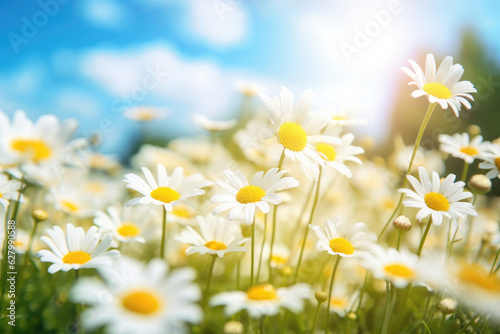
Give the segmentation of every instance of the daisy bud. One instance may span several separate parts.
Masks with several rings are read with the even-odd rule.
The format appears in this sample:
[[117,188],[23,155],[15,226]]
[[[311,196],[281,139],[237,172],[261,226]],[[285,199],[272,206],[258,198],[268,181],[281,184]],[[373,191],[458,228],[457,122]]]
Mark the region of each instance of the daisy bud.
[[319,290],[315,292],[315,297],[318,302],[318,303],[322,303],[326,301],[327,299],[327,294],[323,291]]
[[39,209],[37,209],[32,212],[32,218],[37,222],[39,222],[44,221],[48,219],[48,214],[46,211]]
[[242,323],[237,321],[229,321],[224,325],[223,332],[225,334],[241,334],[245,331],[244,330]]
[[438,305],[439,309],[445,314],[452,314],[456,309],[456,301],[452,299],[448,298],[445,298],[440,301]]
[[281,269],[281,273],[285,276],[289,276],[293,274],[293,269],[289,266],[287,266]]
[[412,227],[412,223],[411,222],[406,216],[402,215],[401,215],[393,221],[393,228],[399,232],[406,232],[410,231]]
[[492,184],[489,178],[484,175],[478,174],[474,175],[473,175],[469,181],[469,186],[475,191],[482,194],[489,192],[491,190]]
[[481,134],[481,129],[478,125],[472,124],[474,125],[470,125],[467,129],[467,133],[468,132],[471,138]]
[[354,312],[351,312],[347,313],[346,317],[350,320],[355,321],[357,318],[356,314]]

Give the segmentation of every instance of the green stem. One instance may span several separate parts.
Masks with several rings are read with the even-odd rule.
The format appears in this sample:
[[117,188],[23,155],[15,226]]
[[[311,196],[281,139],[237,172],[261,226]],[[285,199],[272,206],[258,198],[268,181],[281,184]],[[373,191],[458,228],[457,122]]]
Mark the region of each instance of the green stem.
[[322,173],[322,169],[323,168],[319,167],[319,175],[318,177],[316,191],[313,203],[309,220],[306,226],[305,227],[304,236],[303,238],[300,252],[298,262],[294,276],[293,283],[294,285],[297,281],[301,263],[303,258],[303,255],[307,240],[308,233],[310,228],[309,225],[313,222],[319,198],[320,188],[320,184]]
[[254,270],[255,244],[255,217],[253,223],[252,221],[251,232],[251,269],[250,286],[252,287],[254,284]]
[[342,257],[338,255],[332,272],[332,273],[330,281],[329,292],[327,302],[327,310],[325,324],[325,334],[329,333],[328,332],[330,313],[330,309],[332,292],[334,283],[334,281],[339,264]]
[[468,173],[469,165],[465,160],[464,163],[464,164],[462,172],[461,181],[466,182],[467,177]]
[[[271,261],[275,239],[276,232],[277,218],[277,213],[278,207],[274,206],[273,210],[272,229],[270,248],[270,252],[268,262],[269,278],[269,282],[272,282],[272,272]],[[281,170],[284,160],[285,156],[285,152],[283,148],[278,164],[278,170]]]
[[446,315],[444,312],[442,315],[440,327],[440,333],[444,333],[446,319]]
[[365,292],[367,287],[370,274],[369,271],[366,271],[364,280],[363,284],[359,297],[359,301],[358,306],[356,312],[358,312],[361,308],[362,302],[364,295]]
[[214,268],[217,257],[216,255],[212,255],[212,259],[209,270],[207,283],[205,291],[204,307],[203,307],[205,311],[205,316],[207,313],[207,308],[209,296],[212,280]]
[[497,252],[492,265],[490,271],[489,275],[493,274],[495,265],[499,257],[500,253],[500,247]]
[[430,228],[432,224],[432,217],[429,218],[429,219],[423,235],[417,252],[418,257],[420,257],[425,241],[426,238],[429,232]]
[[402,239],[404,232],[400,232],[402,231],[398,232],[398,237],[396,249],[399,251]]
[[[266,240],[267,233],[268,214],[265,215],[264,224],[264,233],[262,242],[261,247],[261,249],[259,257],[259,262],[257,271],[256,282],[259,282],[260,275],[262,262],[264,248]],[[271,270],[271,268],[268,269]]]
[[[474,221],[473,217],[467,217],[467,221],[469,221],[467,234],[466,235],[463,248],[465,252],[466,253],[467,253],[469,241],[470,239],[470,234],[471,234]],[[472,205],[474,206],[478,197],[478,193],[474,191],[473,192],[473,198]]]
[[[408,169],[405,176],[402,188],[406,188],[408,181],[407,176],[411,174],[412,169],[414,160],[420,144],[425,129],[429,121],[436,106],[436,103],[430,103],[427,110],[420,128],[416,139],[413,151],[409,165]],[[401,193],[398,204],[389,219],[380,233],[378,239],[382,236],[385,231],[396,215],[400,208],[404,197],[404,193]]]
[[163,207],[163,212],[162,210],[163,215],[162,220],[162,230],[160,250],[160,255],[161,259],[164,259],[165,258],[165,254],[166,234],[166,230],[167,224],[166,226],[167,218],[167,212],[164,206]]
[[309,201],[312,196],[315,186],[315,182],[312,182],[306,198],[303,205],[298,218],[292,231],[292,235],[290,239],[291,241],[291,245],[295,245],[295,240],[297,235],[297,231],[299,230],[303,217],[309,203]]
[[317,326],[317,321],[319,313],[321,307],[321,303],[319,301],[315,311],[313,320],[313,324],[311,332],[311,334],[314,334],[315,330]]
[[241,255],[237,261],[236,274],[236,290],[239,290],[240,288],[241,270],[241,263],[243,255],[242,257]]

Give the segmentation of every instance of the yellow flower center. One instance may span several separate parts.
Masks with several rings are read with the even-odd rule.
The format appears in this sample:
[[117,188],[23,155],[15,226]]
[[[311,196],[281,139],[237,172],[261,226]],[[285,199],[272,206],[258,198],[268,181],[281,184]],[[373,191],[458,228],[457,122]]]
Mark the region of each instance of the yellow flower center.
[[150,194],[153,199],[166,203],[170,203],[174,201],[176,201],[180,199],[180,194],[176,191],[168,187],[161,187],[154,189]]
[[172,215],[173,214],[176,216],[183,218],[191,218],[193,215],[191,211],[187,207],[180,205],[173,207]]
[[71,264],[83,264],[91,260],[91,256],[87,253],[82,251],[74,251],[66,254],[62,259],[64,263]]
[[466,283],[488,291],[496,293],[500,293],[500,279],[493,275],[489,275],[489,272],[477,265],[470,265],[472,266],[467,266],[462,269],[459,274],[459,278]]
[[0,191],[0,198],[3,198],[3,195]]
[[271,261],[275,263],[277,266],[285,264],[288,260],[289,259],[278,255],[272,255],[271,257]]
[[316,150],[320,153],[324,154],[323,159],[327,160],[328,161],[334,161],[337,155],[335,148],[333,146],[323,143],[321,143],[316,146]]
[[428,83],[423,86],[423,90],[428,94],[433,96],[439,99],[447,99],[451,97],[452,95],[450,91],[445,85],[438,83]]
[[238,192],[236,195],[236,200],[241,203],[243,204],[254,203],[260,201],[266,194],[266,192],[260,187],[251,185],[247,185],[249,186],[242,187]]
[[432,209],[436,211],[448,211],[450,205],[446,197],[439,193],[434,192],[430,192],[425,195],[424,200],[427,206]]
[[160,309],[161,305],[161,300],[154,294],[148,291],[144,290],[139,290],[127,294],[122,300],[122,304],[127,310],[144,315],[149,315],[156,312]]
[[414,271],[406,266],[402,264],[398,264],[397,263],[393,264],[387,265],[384,268],[385,272],[391,275],[404,278],[410,278],[414,276]]
[[213,240],[215,241],[210,241],[205,244],[205,247],[216,251],[221,250],[227,249],[227,245],[222,242],[217,241]]
[[123,223],[118,229],[117,231],[121,236],[126,237],[133,237],[139,234],[140,234],[140,230],[135,224],[131,223]]
[[88,182],[85,186],[85,190],[89,192],[90,193],[100,195],[98,194],[103,194],[105,190],[105,188],[102,183],[96,182]]
[[75,202],[67,200],[62,200],[61,199],[60,204],[62,207],[64,209],[71,212],[77,212],[79,209],[79,207]]
[[333,252],[342,254],[349,255],[353,254],[354,248],[352,244],[347,240],[343,238],[335,238],[330,240],[329,245]]
[[494,160],[495,165],[499,171],[500,169],[500,157],[496,157]]
[[339,308],[344,309],[345,307],[346,309],[347,303],[346,299],[340,298],[338,298],[332,297],[330,301],[330,305],[335,308]]
[[254,286],[247,290],[247,295],[248,299],[255,300],[274,300],[277,298],[277,294],[276,290],[273,285],[266,283],[267,284],[263,284]]
[[306,133],[303,128],[299,125],[295,123],[285,123],[280,126],[278,133],[280,143],[284,145],[285,148],[294,151],[301,151],[305,148],[307,141],[307,137]]
[[24,154],[30,154],[32,159],[36,162],[49,158],[52,154],[50,147],[46,145],[44,141],[37,139],[14,139],[11,143],[12,149]]
[[343,116],[337,115],[339,116],[332,116],[332,119],[338,121],[348,120],[347,119],[347,118]]
[[467,155],[472,156],[479,154],[478,150],[475,148],[471,146],[461,147],[460,152],[461,152]]

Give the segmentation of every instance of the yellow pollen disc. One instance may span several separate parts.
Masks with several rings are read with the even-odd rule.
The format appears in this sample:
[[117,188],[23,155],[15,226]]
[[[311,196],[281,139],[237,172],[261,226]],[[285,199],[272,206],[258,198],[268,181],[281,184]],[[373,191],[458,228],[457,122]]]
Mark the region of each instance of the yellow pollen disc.
[[150,194],[153,199],[166,203],[170,203],[172,202],[180,199],[180,194],[176,191],[168,187],[160,187],[155,189],[150,193]]
[[320,153],[322,153],[326,156],[323,156],[323,160],[324,159],[328,161],[332,161],[336,159],[337,154],[334,147],[328,144],[322,143],[321,143],[316,146],[316,150]]
[[22,247],[24,244],[22,241],[18,240],[16,240],[15,243],[16,246],[18,246]]
[[471,285],[496,293],[500,293],[500,279],[493,275],[489,275],[489,272],[477,265],[472,265],[466,267],[461,270],[459,274],[459,278],[464,282]]
[[434,192],[430,192],[425,195],[424,200],[427,206],[432,209],[436,211],[448,211],[450,205],[447,199],[442,194]]
[[285,264],[288,260],[289,259],[278,255],[272,255],[271,257],[271,261],[275,263],[277,266]]
[[0,198],[4,197],[3,196],[3,195],[0,191]]
[[347,118],[343,116],[332,116],[332,119],[338,121],[342,121],[347,120]]
[[473,156],[479,154],[478,150],[475,148],[470,146],[466,146],[461,148],[460,151],[461,152],[468,155]]
[[131,223],[123,223],[118,229],[117,231],[121,236],[126,237],[133,237],[139,234],[140,232],[140,230],[135,224]]
[[301,151],[305,148],[307,141],[307,137],[306,133],[303,128],[299,125],[295,123],[285,123],[280,126],[278,133],[280,143],[284,145],[285,148],[295,152]]
[[52,153],[50,147],[45,144],[42,140],[34,139],[14,139],[11,143],[12,149],[24,154],[30,154],[33,160],[36,162],[46,159],[50,157]]
[[433,96],[439,99],[447,99],[451,97],[452,95],[450,91],[445,85],[438,83],[428,83],[423,86],[423,90],[428,94]]
[[71,201],[67,200],[61,200],[60,203],[61,206],[68,211],[73,212],[77,212],[79,209],[78,205]]
[[395,263],[397,264],[392,264],[384,266],[384,270],[388,273],[394,276],[405,278],[409,278],[414,276],[414,274],[413,270],[404,265]]
[[152,293],[148,291],[135,291],[128,294],[122,299],[122,305],[130,311],[144,315],[148,315],[154,313],[160,309],[161,304],[160,300],[157,296]]
[[74,251],[66,254],[62,259],[64,263],[71,264],[83,264],[91,260],[91,256],[87,253],[82,251]]
[[499,171],[500,169],[500,157],[496,157],[494,160],[495,165]]
[[334,307],[341,308],[345,308],[347,306],[347,302],[346,300],[342,298],[338,298],[332,297],[330,301],[330,305]]
[[251,185],[247,185],[249,186],[242,187],[238,192],[236,195],[236,200],[241,203],[243,204],[254,203],[260,201],[266,194],[266,192],[260,187]]
[[354,248],[352,244],[347,240],[343,238],[335,238],[330,240],[329,245],[333,252],[342,254],[349,255],[353,254]]
[[96,194],[100,194],[104,193],[105,189],[105,188],[101,183],[97,182],[88,182],[85,186],[85,191],[86,189],[89,193]]
[[254,286],[247,290],[247,297],[252,300],[274,300],[277,298],[277,294],[276,290],[273,285],[269,284],[260,284],[262,285],[258,285]]
[[188,207],[180,205],[178,205],[174,207],[171,213],[175,215],[176,216],[183,218],[191,218],[193,215],[191,211],[190,211]]
[[204,246],[208,248],[216,251],[221,250],[227,249],[227,247],[224,243],[217,241],[213,240],[215,241],[210,241],[205,244]]

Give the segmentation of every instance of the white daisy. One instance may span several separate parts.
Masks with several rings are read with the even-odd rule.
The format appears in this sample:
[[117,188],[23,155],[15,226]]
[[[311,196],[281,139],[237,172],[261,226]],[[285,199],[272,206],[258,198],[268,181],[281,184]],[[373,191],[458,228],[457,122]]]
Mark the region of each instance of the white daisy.
[[479,163],[479,168],[484,169],[491,169],[486,173],[486,177],[491,179],[496,177],[500,178],[500,145],[492,142],[489,146],[489,151],[484,158],[484,162]]
[[107,208],[107,212],[99,211],[97,212],[93,221],[95,225],[99,227],[99,233],[104,236],[111,235],[116,241],[127,243],[127,242],[136,241],[144,244],[147,240],[144,238],[145,228],[148,221],[148,216],[145,212],[141,210],[133,212],[131,208],[125,207],[121,210],[112,206]]
[[353,292],[351,287],[350,289],[346,283],[347,282],[342,281],[333,286],[332,295],[330,301],[330,312],[336,313],[339,317],[344,318],[347,312],[352,309],[354,305],[358,300],[359,292]]
[[405,250],[399,251],[393,248],[385,249],[378,245],[373,248],[373,252],[365,257],[363,261],[363,266],[373,272],[374,277],[381,279],[385,279],[393,283],[398,288],[403,288],[417,278],[418,256]]
[[301,167],[306,176],[317,178],[319,171],[318,166],[324,166],[324,161],[317,152],[314,146],[317,143],[326,143],[336,145],[342,144],[339,138],[331,136],[322,135],[321,132],[328,123],[329,115],[323,112],[312,113],[311,110],[314,95],[312,91],[307,90],[294,105],[294,95],[288,90],[283,87],[280,96],[273,99],[264,94],[259,94],[272,114],[271,122],[279,143],[284,146],[285,155],[295,161],[300,162]]
[[474,137],[471,141],[469,138],[469,134],[465,133],[459,134],[457,133],[452,136],[447,135],[443,134],[439,135],[438,139],[440,143],[440,150],[446,153],[448,153],[457,158],[463,159],[466,163],[470,164],[474,162],[474,159],[479,158],[483,158],[488,150],[490,143],[488,142],[483,142],[483,137],[479,135]]
[[249,240],[242,237],[240,227],[237,223],[228,221],[225,217],[215,216],[209,213],[206,217],[200,216],[196,217],[200,230],[201,234],[188,225],[175,239],[175,240],[193,245],[186,249],[186,255],[190,255],[197,252],[201,254],[212,254],[222,258],[226,253],[230,252],[247,251],[244,247],[240,246]]
[[222,131],[227,130],[232,128],[236,125],[238,121],[235,119],[233,119],[225,121],[216,121],[208,119],[208,117],[202,114],[193,114],[192,117],[193,122],[200,127],[208,131],[214,132],[217,131]]
[[342,222],[338,216],[326,220],[326,228],[323,230],[320,226],[312,225],[308,225],[316,234],[319,240],[315,246],[321,251],[326,251],[332,255],[338,255],[344,257],[349,257],[360,256],[372,250],[374,241],[375,243],[377,239],[374,233],[364,231],[365,227],[365,224],[360,222],[350,225]]
[[3,174],[0,174],[0,205],[5,208],[9,205],[9,201],[12,200],[17,201],[19,194],[19,190],[21,187],[21,183],[17,180],[9,180],[7,176]]
[[336,170],[341,174],[350,178],[353,176],[350,170],[345,164],[346,161],[351,161],[361,165],[362,161],[354,155],[363,154],[364,152],[363,148],[356,146],[350,145],[354,139],[354,135],[349,133],[341,137],[341,143],[338,145],[333,145],[325,143],[320,143],[316,144],[316,149],[321,156],[325,161],[328,166],[330,166]]
[[37,255],[41,257],[41,262],[52,262],[53,264],[49,267],[48,272],[52,274],[60,270],[67,271],[72,270],[77,270],[81,268],[95,268],[107,265],[111,263],[111,259],[120,255],[120,252],[116,250],[109,250],[112,240],[109,236],[101,241],[97,231],[97,226],[90,227],[85,233],[82,227],[75,227],[71,224],[66,224],[66,234],[59,226],[53,226],[53,229],[46,230],[49,236],[42,236],[41,240],[47,244],[51,250],[40,250]]
[[200,189],[212,184],[208,181],[204,180],[201,174],[194,174],[184,178],[182,167],[175,168],[171,177],[169,178],[164,165],[158,163],[157,167],[158,179],[158,184],[148,168],[142,166],[142,170],[146,178],[147,182],[137,175],[132,173],[126,174],[124,180],[127,184],[127,188],[135,190],[141,193],[144,197],[139,197],[128,201],[125,205],[128,206],[153,204],[156,205],[162,205],[166,211],[172,211],[174,206],[186,199],[195,196],[202,195],[206,192],[202,189]]
[[229,210],[229,220],[234,220],[242,215],[246,224],[251,225],[255,216],[256,208],[265,213],[269,213],[269,204],[279,205],[282,201],[282,197],[275,192],[299,186],[299,182],[292,177],[282,177],[287,171],[278,171],[278,168],[272,168],[264,175],[263,171],[257,172],[249,183],[245,176],[237,169],[234,173],[226,168],[223,172],[228,182],[218,181],[215,183],[229,192],[229,194],[217,194],[212,197],[211,201],[217,203],[225,203],[220,205],[213,210],[214,215]]
[[135,333],[187,333],[184,323],[199,323],[202,318],[202,312],[197,303],[201,296],[200,289],[193,282],[196,272],[191,268],[177,269],[168,274],[168,268],[165,262],[159,259],[153,259],[147,265],[133,259],[124,257],[114,262],[111,267],[100,268],[99,272],[104,279],[104,283],[94,278],[82,277],[71,291],[72,302],[90,305],[82,314],[82,325],[87,330],[93,330],[105,325],[108,333],[124,334]]
[[440,226],[444,217],[451,219],[456,223],[456,218],[466,218],[467,215],[476,216],[478,215],[471,203],[462,201],[473,196],[470,192],[464,192],[465,183],[461,181],[454,183],[456,176],[450,173],[441,184],[439,175],[435,172],[432,172],[432,180],[430,180],[426,170],[422,167],[418,167],[420,182],[414,177],[410,175],[406,176],[415,191],[408,189],[399,189],[399,192],[405,193],[408,198],[403,201],[403,205],[407,207],[412,207],[420,209],[416,216],[417,220],[421,221],[431,215],[433,224]]
[[211,298],[210,305],[213,306],[225,305],[225,315],[229,316],[243,310],[247,310],[250,316],[254,318],[258,318],[264,316],[274,316],[278,314],[280,307],[286,308],[292,312],[297,313],[302,311],[304,304],[304,300],[311,297],[311,290],[309,285],[302,283],[289,287],[285,287],[276,289],[273,285],[267,283],[254,286],[250,288],[245,292],[241,291],[225,292],[217,294]]
[[347,126],[366,125],[367,121],[366,119],[356,117],[364,108],[360,106],[346,105],[338,110],[333,106],[329,106],[328,108],[324,109],[331,117],[329,119],[329,123],[333,125]]
[[415,85],[419,88],[411,93],[412,97],[417,98],[421,96],[427,95],[430,103],[437,103],[444,109],[451,108],[458,118],[459,113],[462,103],[468,110],[472,107],[467,99],[473,101],[473,97],[468,93],[475,93],[477,92],[473,85],[470,81],[459,81],[463,74],[464,70],[461,64],[453,64],[453,58],[448,56],[444,59],[436,73],[436,64],[433,54],[427,54],[425,69],[425,74],[416,62],[408,60],[414,71],[402,66],[402,70],[413,80],[409,85]]
[[166,118],[168,115],[168,111],[162,108],[148,107],[136,107],[132,108],[128,108],[124,113],[125,117],[131,120],[142,122],[151,121]]
[[270,256],[270,264],[272,268],[282,268],[286,266],[290,259],[290,250],[284,243],[273,244],[272,255],[271,250],[269,245],[265,244],[263,251],[263,257],[269,259]]

